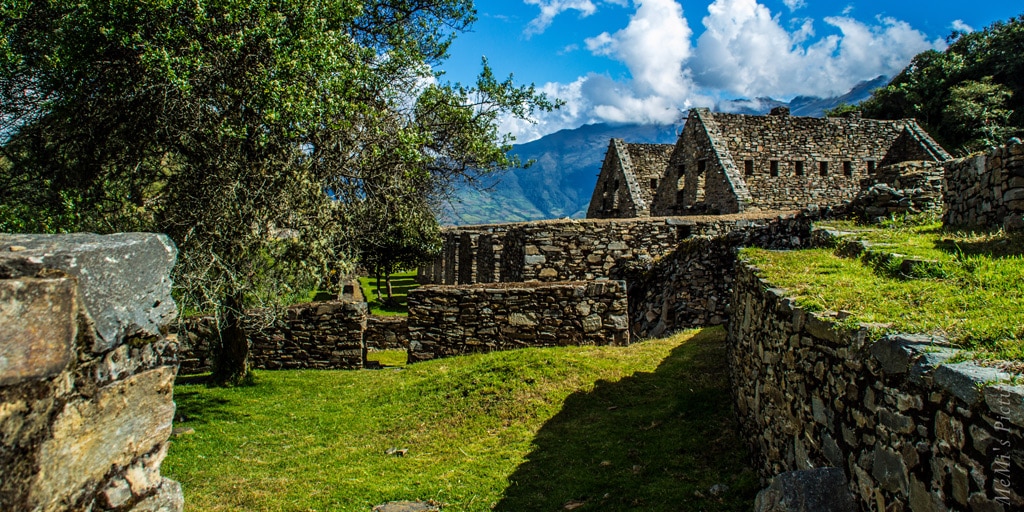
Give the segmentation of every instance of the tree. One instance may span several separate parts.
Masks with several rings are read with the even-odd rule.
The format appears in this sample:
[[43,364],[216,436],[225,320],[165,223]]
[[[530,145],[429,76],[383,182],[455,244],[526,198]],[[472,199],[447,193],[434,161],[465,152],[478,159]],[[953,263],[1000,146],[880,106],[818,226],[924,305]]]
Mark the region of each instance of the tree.
[[877,90],[861,106],[865,116],[884,119],[915,118],[943,145],[955,152],[963,154],[990,144],[1002,144],[1009,135],[1024,131],[1024,37],[1024,15],[1005,22],[997,22],[981,31],[967,34],[956,32],[949,37],[950,45],[944,52],[930,50],[917,55],[910,64],[885,87]]
[[0,165],[0,218],[7,226],[106,232],[143,229],[167,232],[180,248],[174,279],[182,306],[217,313],[222,338],[214,378],[221,383],[237,382],[246,376],[248,351],[241,314],[263,290],[309,281],[355,254],[355,218],[366,201],[406,200],[413,189],[435,195],[453,181],[514,164],[503,155],[509,140],[496,136],[495,118],[505,111],[519,116],[551,105],[531,88],[493,80],[487,68],[475,88],[448,85],[424,86],[434,79],[431,66],[444,58],[452,38],[475,20],[471,0],[325,0],[313,3],[296,0],[171,0],[96,2],[10,0],[0,5],[0,144],[4,160]]

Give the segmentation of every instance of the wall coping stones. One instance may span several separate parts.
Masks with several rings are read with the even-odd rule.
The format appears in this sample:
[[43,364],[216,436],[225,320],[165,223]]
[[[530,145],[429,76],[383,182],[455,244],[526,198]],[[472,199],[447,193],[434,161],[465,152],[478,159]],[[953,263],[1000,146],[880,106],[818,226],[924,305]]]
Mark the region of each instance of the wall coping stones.
[[983,399],[982,388],[987,385],[1009,381],[1014,376],[1010,374],[993,368],[981,367],[968,362],[962,363],[942,364],[935,370],[933,378],[935,384],[956,396],[970,406],[978,405]]
[[166,235],[147,233],[122,233],[107,235],[77,233],[61,235],[0,234],[0,278],[33,277],[44,269],[58,269],[78,279],[83,303],[95,324],[97,335],[92,352],[101,353],[114,348],[133,336],[154,337],[160,335],[160,326],[169,324],[176,317],[176,308],[170,294],[171,287],[170,272],[175,262],[176,250],[173,243]]

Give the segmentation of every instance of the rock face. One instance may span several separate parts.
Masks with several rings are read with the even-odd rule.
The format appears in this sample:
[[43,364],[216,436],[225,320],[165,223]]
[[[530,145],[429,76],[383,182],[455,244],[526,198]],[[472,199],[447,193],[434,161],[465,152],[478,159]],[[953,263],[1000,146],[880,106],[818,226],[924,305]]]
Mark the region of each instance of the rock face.
[[763,477],[791,471],[825,467],[839,467],[850,479],[849,486],[862,510],[1024,510],[1024,480],[1012,475],[1024,474],[1024,386],[1014,384],[1009,374],[964,363],[947,363],[957,353],[944,339],[919,335],[893,335],[874,342],[867,340],[867,328],[840,328],[831,315],[807,312],[759,277],[756,269],[740,263],[736,269],[729,327],[729,358],[737,412]]
[[1016,231],[1024,229],[1024,144],[1017,143],[994,149],[985,154],[963,158],[947,164],[945,168],[946,189],[945,194],[946,211],[943,216],[943,223],[952,227],[981,229],[1000,228]]
[[847,487],[847,480],[842,470],[837,468],[820,468],[816,469],[787,472],[774,477],[770,486],[759,493],[755,501],[754,512],[857,512],[857,507]]
[[177,252],[163,235],[141,234],[98,235],[80,234],[60,236],[0,235],[0,468],[0,509],[43,511],[72,510],[177,511],[182,509],[181,486],[160,476],[159,469],[167,450],[174,409],[172,394],[176,366],[174,337],[165,334],[176,310],[170,295],[169,273]]

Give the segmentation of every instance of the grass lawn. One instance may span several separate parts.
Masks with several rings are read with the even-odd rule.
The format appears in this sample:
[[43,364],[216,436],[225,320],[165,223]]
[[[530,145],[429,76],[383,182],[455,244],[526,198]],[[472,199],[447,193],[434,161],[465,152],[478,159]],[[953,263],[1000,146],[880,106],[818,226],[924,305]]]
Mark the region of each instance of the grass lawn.
[[974,351],[974,358],[1024,360],[1024,236],[999,233],[984,234],[945,232],[939,223],[891,227],[887,229],[871,228],[844,223],[835,227],[855,233],[854,238],[868,240],[876,251],[899,254],[932,261],[909,276],[900,272],[901,257],[888,262],[869,262],[836,256],[831,249],[789,251],[743,250],[744,257],[759,267],[768,281],[789,291],[803,307],[813,310],[844,310],[853,314],[848,321],[890,324],[887,332],[920,332],[944,335],[959,345]]
[[[187,511],[267,510],[368,511],[373,505],[396,500],[432,499],[445,504],[445,511],[613,511],[618,510],[673,511],[749,510],[760,483],[746,462],[745,442],[738,437],[731,402],[722,329],[706,329],[623,347],[573,347],[520,350],[436,360],[396,369],[351,371],[262,371],[254,386],[226,389],[179,383],[174,390],[179,415],[196,433],[174,439],[161,472],[183,484]],[[729,488],[715,497],[709,490],[718,483]],[[389,447],[407,451],[404,456],[386,455]]]
[[[385,316],[408,315],[407,295],[410,290],[419,286],[415,280],[417,271],[395,273],[391,277],[393,297],[397,301],[395,305],[387,305],[377,299],[376,277],[360,277],[359,282],[362,292],[369,305],[371,314]],[[386,300],[386,286],[382,276],[381,283],[381,295]]]

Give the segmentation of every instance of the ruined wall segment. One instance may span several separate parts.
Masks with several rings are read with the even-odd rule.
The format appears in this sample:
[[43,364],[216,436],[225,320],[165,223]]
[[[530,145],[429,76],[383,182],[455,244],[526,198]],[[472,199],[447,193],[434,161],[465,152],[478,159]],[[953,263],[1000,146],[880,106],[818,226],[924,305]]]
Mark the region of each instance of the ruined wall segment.
[[[295,305],[281,310],[247,310],[243,323],[250,346],[250,364],[257,369],[356,369],[364,367],[366,348],[363,337],[367,329],[368,310],[365,302],[329,301]],[[181,374],[192,374],[211,371],[214,352],[219,345],[215,319],[211,315],[183,320],[178,328],[182,351]],[[380,331],[380,336],[386,340],[387,334]]]
[[408,297],[409,361],[413,362],[454,355],[529,347],[580,345],[623,345],[629,342],[626,287],[623,281],[593,281],[585,282],[486,284],[467,286],[428,286],[412,290]]
[[1004,511],[1024,509],[1024,481],[1014,475],[1024,474],[1024,387],[1007,383],[1012,376],[993,368],[983,368],[967,363],[948,363],[957,353],[940,338],[918,335],[893,335],[872,343],[865,328],[841,328],[830,315],[807,312],[757,275],[757,269],[741,263],[737,268],[728,332],[729,356],[735,401],[744,435],[748,438],[761,475],[766,478],[787,471],[826,467],[842,468],[863,510],[945,510]]
[[176,366],[175,337],[166,333],[176,311],[170,292],[170,272],[177,254],[172,242],[164,235],[135,233],[100,236],[91,234],[51,235],[0,235],[0,469],[0,510],[56,511],[61,510],[180,511],[184,505],[180,485],[160,475],[159,469],[167,450],[174,410],[172,395]]
[[587,218],[623,218],[646,217],[650,215],[650,207],[659,180],[664,173],[674,145],[654,144],[639,144],[627,143],[620,139],[611,139],[602,166],[588,209]]
[[1005,228],[1013,230],[1024,230],[1024,165],[1024,145],[1017,143],[993,149],[986,153],[967,157],[946,164],[945,171],[946,188],[944,197],[945,207],[943,222],[946,226],[968,229],[982,229]]

